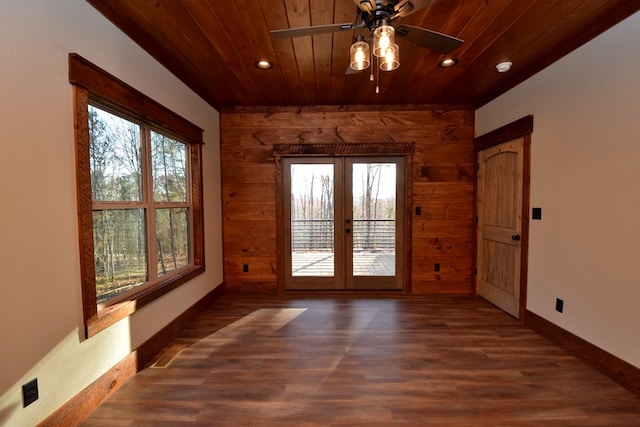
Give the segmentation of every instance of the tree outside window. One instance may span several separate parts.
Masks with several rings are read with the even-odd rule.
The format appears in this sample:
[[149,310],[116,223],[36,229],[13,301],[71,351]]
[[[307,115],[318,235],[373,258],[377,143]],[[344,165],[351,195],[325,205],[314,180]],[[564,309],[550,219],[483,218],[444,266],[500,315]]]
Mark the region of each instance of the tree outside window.
[[[189,264],[190,260],[190,242],[189,235],[190,209],[187,196],[188,181],[187,170],[187,145],[173,138],[107,111],[95,105],[88,106],[93,214],[93,235],[97,302],[101,303]],[[155,257],[149,256],[148,251],[154,251]],[[145,158],[150,158],[150,165],[146,165]],[[148,182],[153,183],[149,192]]]

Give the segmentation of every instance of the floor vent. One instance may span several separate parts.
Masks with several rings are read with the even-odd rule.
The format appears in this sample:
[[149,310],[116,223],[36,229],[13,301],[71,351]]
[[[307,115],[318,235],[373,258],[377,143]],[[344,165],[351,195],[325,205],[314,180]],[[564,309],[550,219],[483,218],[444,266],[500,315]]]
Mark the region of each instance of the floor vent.
[[168,367],[171,363],[180,353],[187,346],[183,344],[174,344],[164,349],[159,353],[150,366],[150,368],[164,368]]

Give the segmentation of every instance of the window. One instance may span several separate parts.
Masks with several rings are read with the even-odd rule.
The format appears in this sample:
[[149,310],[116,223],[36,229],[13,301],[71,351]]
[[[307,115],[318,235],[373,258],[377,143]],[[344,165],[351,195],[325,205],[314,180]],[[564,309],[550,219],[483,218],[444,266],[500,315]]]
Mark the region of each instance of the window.
[[84,318],[87,338],[204,271],[201,178],[201,155],[202,131],[190,123],[75,54],[70,54],[70,80],[74,87],[81,267]]

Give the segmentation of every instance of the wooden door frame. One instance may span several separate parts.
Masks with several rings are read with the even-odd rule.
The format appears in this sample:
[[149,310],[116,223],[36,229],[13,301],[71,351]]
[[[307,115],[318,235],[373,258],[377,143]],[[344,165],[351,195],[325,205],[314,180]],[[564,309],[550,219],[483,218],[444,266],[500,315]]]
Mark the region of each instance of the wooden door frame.
[[[485,134],[474,139],[474,151],[477,159],[477,153],[484,150],[518,138],[523,138],[523,173],[522,180],[523,184],[522,193],[521,258],[520,278],[519,317],[520,322],[524,323],[526,314],[527,296],[528,258],[529,227],[530,213],[530,174],[531,152],[531,135],[533,131],[533,115],[529,115]],[[474,198],[473,202],[474,218],[478,219],[477,202],[477,168],[474,183]],[[474,224],[473,240],[474,244],[474,264],[477,268],[477,231],[478,225],[476,220]],[[473,293],[477,294],[476,284],[477,276],[473,282]]]
[[[285,293],[285,248],[284,228],[285,224],[283,195],[283,157],[330,157],[334,156],[347,157],[404,157],[404,177],[405,181],[404,190],[404,281],[402,290],[390,292],[400,292],[409,293],[411,289],[411,265],[412,243],[411,212],[413,201],[412,179],[413,163],[413,155],[415,151],[415,143],[318,143],[316,144],[273,144],[273,151],[276,167],[276,269],[277,288],[279,294]],[[364,291],[340,291],[341,293],[356,292]]]

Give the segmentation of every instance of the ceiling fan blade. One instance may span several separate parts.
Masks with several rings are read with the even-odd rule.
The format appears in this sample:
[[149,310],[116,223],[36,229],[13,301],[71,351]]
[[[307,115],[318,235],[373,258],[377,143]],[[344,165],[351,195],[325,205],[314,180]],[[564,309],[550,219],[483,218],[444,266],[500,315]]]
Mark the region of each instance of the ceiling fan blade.
[[393,18],[400,17],[404,17],[412,13],[438,2],[439,0],[401,0],[396,4],[394,5],[394,9],[396,12]]
[[398,17],[403,17],[408,15],[417,10],[415,5],[413,1],[409,0],[402,0],[394,6],[394,10],[396,11],[395,16]]
[[449,54],[461,45],[464,41],[455,37],[418,27],[402,24],[396,28],[396,35],[404,37],[411,42],[417,45],[442,54]]
[[366,13],[370,13],[376,10],[376,1],[374,0],[354,0],[354,1],[359,9]]
[[341,24],[332,24],[303,27],[275,30],[271,30],[270,32],[273,37],[280,38],[292,38],[306,36],[310,36],[340,31],[352,30],[361,27],[350,23],[343,23]]

